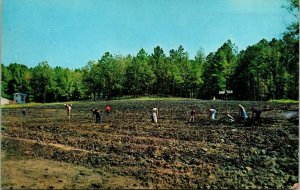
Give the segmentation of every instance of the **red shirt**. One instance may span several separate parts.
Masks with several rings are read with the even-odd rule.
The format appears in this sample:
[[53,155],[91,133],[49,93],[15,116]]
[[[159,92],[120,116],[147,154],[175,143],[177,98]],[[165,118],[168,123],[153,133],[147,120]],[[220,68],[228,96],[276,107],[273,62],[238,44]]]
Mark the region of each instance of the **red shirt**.
[[110,111],[111,109],[111,107],[110,106],[106,106],[105,109],[106,111]]

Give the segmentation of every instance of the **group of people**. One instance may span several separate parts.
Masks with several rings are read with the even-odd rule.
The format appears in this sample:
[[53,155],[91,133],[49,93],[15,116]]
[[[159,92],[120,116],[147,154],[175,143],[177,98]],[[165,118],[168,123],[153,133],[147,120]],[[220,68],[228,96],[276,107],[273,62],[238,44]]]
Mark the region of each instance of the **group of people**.
[[[260,116],[262,112],[262,110],[252,106],[251,109],[252,114],[251,115],[251,120],[252,118],[255,122],[256,121],[260,122],[261,120]],[[245,122],[248,118],[248,116],[244,107],[240,104],[237,106],[239,106],[239,110],[242,118]]]
[[[252,114],[251,118],[255,119],[256,121],[260,121],[260,116],[262,112],[263,111],[254,107],[251,107]],[[158,121],[159,113],[159,109],[156,107],[154,107],[151,112],[152,121],[153,123],[157,123]],[[96,109],[91,109],[92,112],[95,117],[95,122],[97,123],[101,123],[101,113],[99,109],[95,108]],[[239,109],[240,117],[245,121],[247,120],[248,116],[246,111],[244,107],[240,104],[238,105]],[[211,120],[215,120],[216,118],[216,116],[217,110],[213,108],[210,108],[206,111],[208,111],[208,115]],[[189,121],[191,122],[195,122],[196,111],[195,108],[192,108],[191,112],[190,110],[190,117]],[[67,114],[70,122],[71,111],[72,109],[72,104],[64,104],[67,111]],[[106,105],[105,108],[105,112],[107,117],[109,117],[111,112],[111,107],[110,105]],[[235,122],[235,118],[228,113],[226,115],[229,121],[231,122]],[[23,114],[25,115],[25,111]]]
[[[217,111],[215,109],[211,108],[208,109],[209,116],[213,121],[215,118],[216,113]],[[196,109],[195,111],[194,107],[190,112],[190,120],[188,121],[192,122],[195,122]]]
[[[251,107],[252,114],[251,116],[254,120],[259,122],[260,120],[260,116],[262,112],[263,111],[259,109],[254,107]],[[239,109],[240,117],[245,121],[247,120],[248,116],[245,108],[240,104],[238,105]],[[209,117],[211,120],[215,120],[215,116],[217,112],[216,109],[212,108],[210,108],[208,109]],[[190,122],[194,122],[195,120],[195,118],[196,112],[194,108],[190,111]],[[234,122],[235,121],[234,117],[227,113],[226,115],[228,119],[230,122]]]
[[[91,110],[93,114],[94,117],[95,115],[95,123],[101,123],[101,113],[99,109],[95,108],[96,109],[91,109]],[[67,112],[67,114],[69,121],[70,121],[72,106],[72,104],[64,104],[65,108]],[[105,112],[107,117],[111,116],[110,115],[111,110],[111,106],[110,105],[106,105],[105,108]]]
[[[91,109],[92,112],[95,117],[95,123],[101,123],[101,113],[99,109],[95,108],[96,109]],[[111,107],[110,105],[106,105],[105,108],[105,112],[107,117],[109,117],[111,112]]]
[[[260,116],[262,112],[263,111],[254,107],[251,107],[252,114],[251,118],[255,119],[256,121],[260,121]],[[248,116],[245,108],[240,104],[237,106],[239,107],[240,117],[245,121],[247,120]],[[157,123],[158,121],[158,108],[156,107],[155,106],[152,110],[152,122]],[[213,108],[209,108],[207,111],[208,111],[208,115],[211,120],[215,120],[216,118],[216,116],[217,110]],[[196,111],[195,108],[192,108],[190,112],[190,117],[189,121],[191,122],[195,122]],[[226,115],[229,121],[231,122],[235,122],[235,118],[228,113]]]

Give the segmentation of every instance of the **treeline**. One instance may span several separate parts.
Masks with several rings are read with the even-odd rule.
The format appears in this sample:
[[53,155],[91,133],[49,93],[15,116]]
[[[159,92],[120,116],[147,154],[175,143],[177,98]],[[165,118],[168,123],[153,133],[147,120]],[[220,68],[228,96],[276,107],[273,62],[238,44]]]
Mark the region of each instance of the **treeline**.
[[154,47],[154,51],[150,56],[142,49],[134,56],[129,55],[125,57],[118,55],[114,56],[108,52],[103,55],[99,61],[90,61],[84,68],[72,70],[67,68],[57,67],[51,68],[47,62],[39,63],[35,68],[29,68],[25,65],[14,63],[7,66],[1,65],[2,71],[2,96],[8,98],[15,92],[29,93],[34,101],[41,102],[64,101],[87,99],[97,99],[128,95],[153,95],[176,96],[209,99],[214,96],[218,97],[218,92],[224,90],[233,90],[232,98],[243,100],[263,100],[287,98],[298,99],[298,40],[288,37],[279,40],[273,39],[272,41],[262,40],[256,44],[238,53],[230,40],[225,43],[216,51],[205,56],[203,51],[199,50],[194,59],[189,59],[188,54],[181,45],[177,50],[170,50],[167,57],[160,46]]
[[[14,63],[7,66],[1,65],[2,72],[1,91],[2,97],[10,98],[13,93],[18,92],[27,93],[33,101],[42,102],[64,101],[88,99],[99,99],[130,95],[154,95],[188,97],[206,99],[210,99],[214,96],[219,98],[219,91],[232,90],[231,98],[241,100],[263,100],[287,98],[292,99],[298,99],[299,63],[299,36],[298,23],[294,23],[287,28],[281,39],[273,39],[269,41],[264,39],[242,51],[237,52],[237,47],[229,40],[222,45],[217,51],[205,55],[203,49],[200,49],[192,60],[182,46],[170,50],[167,56],[160,46],[155,47],[153,53],[149,54],[142,48],[135,56],[113,55],[107,51],[98,61],[91,61],[83,68],[72,70],[67,68],[57,67],[52,68],[47,62],[39,63],[35,68],[29,68],[25,65]],[[299,5],[295,0],[294,5]]]

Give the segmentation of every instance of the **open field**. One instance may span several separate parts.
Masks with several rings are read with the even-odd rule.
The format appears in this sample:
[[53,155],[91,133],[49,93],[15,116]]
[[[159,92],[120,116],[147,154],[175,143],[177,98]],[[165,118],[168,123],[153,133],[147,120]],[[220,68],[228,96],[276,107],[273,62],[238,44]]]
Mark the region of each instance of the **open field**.
[[[63,104],[45,104],[27,107],[27,115],[23,116],[19,107],[2,109],[2,188],[65,188],[69,189],[84,188],[213,188],[291,188],[298,180],[298,156],[299,151],[298,142],[298,114],[294,117],[292,110],[298,109],[298,104],[287,104],[271,102],[206,101],[193,100],[118,100],[106,102],[79,102],[73,104],[72,117],[69,123]],[[252,105],[260,107],[268,105],[270,110],[262,113],[262,123],[241,122],[231,123],[225,117],[226,110],[237,119],[239,102],[249,111]],[[99,107],[103,110],[106,103],[110,104],[113,112],[109,118],[105,117],[102,111],[103,123],[96,125],[90,109]],[[158,106],[160,110],[160,116],[158,124],[151,123],[150,112],[154,106]],[[216,121],[208,121],[206,111],[209,106],[216,108],[218,112]],[[197,112],[195,123],[188,123],[190,107],[195,107]]]

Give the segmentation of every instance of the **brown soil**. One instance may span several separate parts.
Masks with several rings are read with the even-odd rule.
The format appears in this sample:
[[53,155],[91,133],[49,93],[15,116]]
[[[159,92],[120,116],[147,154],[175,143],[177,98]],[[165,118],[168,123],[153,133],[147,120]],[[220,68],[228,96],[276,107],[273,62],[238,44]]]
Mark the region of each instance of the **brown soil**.
[[[217,189],[226,188],[289,188],[298,181],[298,117],[285,118],[283,114],[289,110],[294,110],[298,108],[297,104],[286,105],[262,102],[188,101],[110,101],[112,112],[109,119],[102,114],[103,123],[99,124],[94,123],[95,119],[89,109],[96,107],[104,107],[107,102],[100,102],[98,106],[95,102],[86,102],[75,104],[72,112],[71,121],[69,122],[63,106],[58,104],[28,107],[26,117],[22,117],[21,108],[2,109],[2,174],[2,188],[41,188],[45,189],[115,188],[131,189],[136,188],[213,188]],[[242,103],[247,110],[253,105],[262,107],[266,105],[271,108],[261,114],[261,122],[243,122],[238,119],[237,103]],[[160,117],[157,124],[151,123],[150,111],[154,105],[159,105]],[[217,109],[217,121],[208,121],[206,111],[208,106],[212,106]],[[197,112],[195,123],[188,123],[190,107],[195,107]],[[238,120],[234,123],[230,123],[225,116],[227,111]]]

